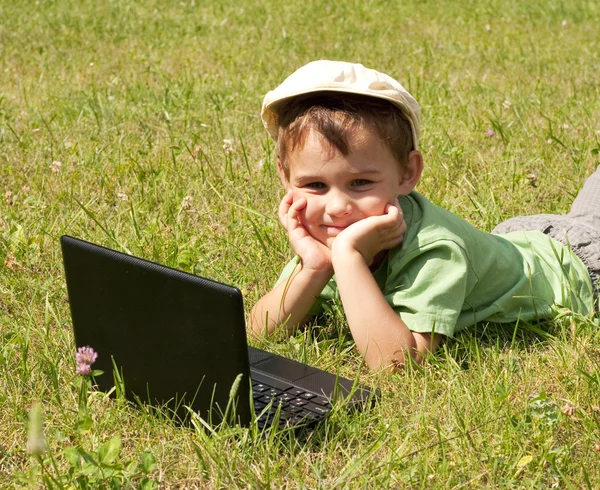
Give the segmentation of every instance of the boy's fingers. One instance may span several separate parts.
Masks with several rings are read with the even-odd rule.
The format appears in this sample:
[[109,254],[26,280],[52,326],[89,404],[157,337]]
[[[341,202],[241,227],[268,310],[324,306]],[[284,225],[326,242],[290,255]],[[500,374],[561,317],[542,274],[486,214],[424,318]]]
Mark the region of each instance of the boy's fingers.
[[279,220],[281,224],[287,232],[287,226],[288,216],[287,209],[284,208],[283,203],[280,207],[279,214]]
[[299,214],[300,211],[306,206],[307,202],[305,198],[301,198],[293,202],[289,208],[288,215],[291,215],[296,219]]
[[393,219],[396,220],[399,215],[400,211],[399,210],[396,206],[389,204],[388,203],[387,215]]
[[289,207],[287,214],[287,220],[289,227],[287,230],[288,232],[292,229],[297,228],[300,222],[299,216],[300,212],[306,205],[306,199],[301,198],[292,203]]
[[283,207],[288,207],[292,204],[293,200],[293,198],[292,191],[288,191],[284,196],[281,201],[280,204],[280,209]]
[[398,200],[396,199],[394,202],[387,205],[387,214],[389,214],[395,217],[403,217],[403,213]]
[[403,217],[401,210],[400,210],[398,214],[397,219],[398,225],[397,230],[400,235],[400,242],[402,242],[407,231],[407,226],[406,222]]
[[306,206],[307,202],[306,198],[302,197],[301,197],[292,202],[292,207],[297,208],[295,209],[300,210]]
[[283,227],[287,230],[287,219],[290,207],[293,203],[293,199],[292,192],[288,191],[281,201],[279,207],[278,213],[279,219]]
[[399,245],[403,242],[404,238],[404,232],[401,232],[399,229],[387,236],[383,244],[383,249],[389,249]]
[[395,228],[402,225],[404,221],[402,213],[400,209],[391,204],[388,204],[383,215],[375,217],[377,225],[377,227],[391,228]]
[[387,211],[388,222],[392,227],[388,236],[389,242],[394,246],[399,245],[403,241],[407,228],[406,222],[404,220],[402,211],[397,200],[392,204],[388,204],[386,211]]
[[388,211],[388,215],[393,221],[394,225],[399,227],[402,233],[402,234],[406,232],[407,228],[406,222],[405,222],[402,210],[397,199],[394,204],[389,204]]

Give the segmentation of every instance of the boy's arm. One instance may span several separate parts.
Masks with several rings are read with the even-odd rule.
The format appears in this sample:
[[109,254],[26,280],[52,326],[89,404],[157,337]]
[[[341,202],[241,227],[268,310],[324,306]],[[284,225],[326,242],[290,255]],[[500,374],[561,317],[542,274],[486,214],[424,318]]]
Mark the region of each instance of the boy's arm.
[[407,326],[386,301],[361,253],[355,250],[348,250],[343,253],[334,254],[333,262],[340,296],[349,326],[358,349],[370,369],[395,368],[405,363],[410,356],[419,363],[424,353],[435,351],[440,343],[442,336],[438,334],[431,335],[410,331]]
[[279,327],[284,326],[289,332],[308,321],[308,314],[316,299],[333,275],[332,270],[312,270],[305,268],[300,264],[292,273],[288,279],[284,280],[257,302],[250,313],[249,324],[251,332],[255,336],[272,334]]
[[411,331],[400,317],[386,301],[369,268],[377,254],[382,250],[388,250],[400,244],[406,231],[406,225],[398,202],[387,206],[384,215],[370,217],[355,223],[338,235],[333,243],[331,256],[338,289],[348,323],[357,347],[371,369],[394,367],[402,366],[410,356],[419,363],[422,359],[422,355],[437,348],[441,340],[441,334],[430,335]]
[[280,204],[279,211],[279,219],[286,231],[293,249],[300,258],[300,264],[287,279],[278,284],[274,289],[261,298],[252,310],[249,321],[251,332],[255,335],[266,335],[270,334],[279,327],[284,325],[289,332],[308,320],[308,314],[315,301],[333,275],[333,271],[329,249],[311,236],[300,221],[300,212],[306,205],[306,199],[293,200],[292,192],[287,192]]

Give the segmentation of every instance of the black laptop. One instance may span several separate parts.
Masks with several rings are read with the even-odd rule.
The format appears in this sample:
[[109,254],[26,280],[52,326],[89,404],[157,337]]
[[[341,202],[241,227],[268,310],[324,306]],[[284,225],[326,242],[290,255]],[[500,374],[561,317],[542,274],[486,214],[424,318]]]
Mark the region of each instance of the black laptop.
[[221,423],[225,414],[234,418],[228,421],[247,426],[254,416],[260,428],[270,425],[312,426],[324,418],[337,398],[343,397],[349,406],[361,406],[374,400],[367,388],[354,386],[354,382],[316,368],[247,345],[242,294],[237,288],[167,267],[68,236],[62,236],[61,244],[76,347],[90,346],[99,354],[93,368],[104,372],[94,379],[101,390],[111,391],[121,378],[127,399],[168,407],[180,421],[189,419],[190,408],[212,425]]

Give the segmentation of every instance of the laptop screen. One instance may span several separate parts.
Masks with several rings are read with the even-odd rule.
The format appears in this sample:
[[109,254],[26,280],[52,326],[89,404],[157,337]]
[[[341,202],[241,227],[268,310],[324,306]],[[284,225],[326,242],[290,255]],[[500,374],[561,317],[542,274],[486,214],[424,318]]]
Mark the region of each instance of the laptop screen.
[[113,360],[122,374],[127,398],[160,405],[167,404],[182,420],[189,414],[183,405],[188,405],[205,419],[217,423],[229,400],[231,387],[238,376],[243,375],[238,390],[236,417],[241,424],[247,425],[250,419],[249,368],[242,296],[238,289],[67,236],[62,236],[61,243],[76,345],[92,347],[99,355],[94,367],[105,372],[94,379],[101,390],[109,391],[114,385]]

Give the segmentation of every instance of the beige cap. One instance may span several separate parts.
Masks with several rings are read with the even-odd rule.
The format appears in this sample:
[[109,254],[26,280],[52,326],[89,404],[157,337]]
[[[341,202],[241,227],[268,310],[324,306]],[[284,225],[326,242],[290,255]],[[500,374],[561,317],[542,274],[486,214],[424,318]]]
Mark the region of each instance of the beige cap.
[[397,106],[407,116],[412,129],[414,149],[417,149],[420,131],[420,108],[418,103],[406,89],[398,82],[387,75],[359,64],[337,61],[319,60],[307,64],[289,76],[283,83],[273,90],[267,93],[263,101],[261,116],[265,127],[273,139],[277,142],[278,132],[278,110],[282,103],[290,98],[309,93],[326,91],[351,93],[374,97],[387,100]]

